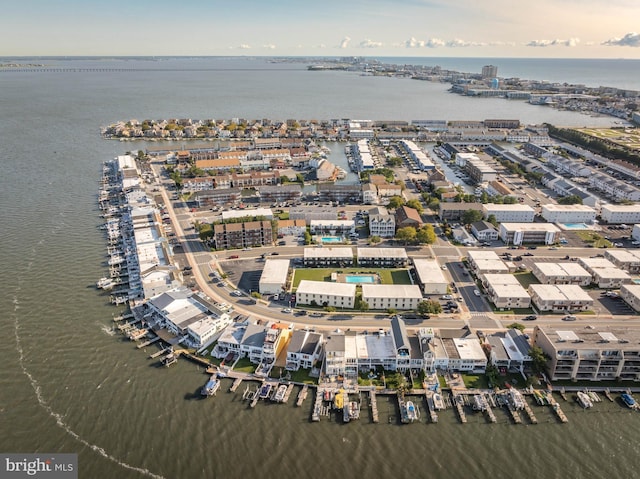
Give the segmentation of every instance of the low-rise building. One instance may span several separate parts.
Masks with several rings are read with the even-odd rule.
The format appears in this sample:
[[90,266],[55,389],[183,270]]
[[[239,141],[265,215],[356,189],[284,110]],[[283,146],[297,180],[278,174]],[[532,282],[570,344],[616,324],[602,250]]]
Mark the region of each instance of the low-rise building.
[[381,310],[393,309],[400,310],[415,310],[423,297],[421,292],[419,286],[415,285],[383,284],[362,284],[362,299],[368,304],[370,309]]
[[640,223],[640,208],[636,205],[621,205],[607,204],[602,206],[600,214],[602,221],[608,224],[633,224]]
[[489,361],[494,366],[502,373],[513,372],[522,372],[526,366],[531,364],[532,360],[530,353],[531,346],[525,334],[517,329],[513,328],[505,331],[497,332],[487,336],[486,339],[490,346]]
[[530,206],[523,204],[499,204],[489,203],[483,205],[483,212],[485,219],[492,215],[495,216],[497,222],[502,223],[530,223],[534,221],[535,215],[535,210]]
[[605,258],[612,262],[615,266],[632,274],[636,274],[640,273],[640,250],[607,249],[605,252]]
[[269,208],[256,208],[254,209],[230,210],[222,211],[222,221],[226,222],[230,220],[235,220],[241,218],[257,218],[269,220],[273,219],[273,211]]
[[593,223],[596,217],[596,210],[590,206],[578,204],[569,205],[553,204],[547,204],[542,206],[541,216],[549,223],[584,223],[589,224]]
[[540,243],[545,244],[551,244],[555,243],[560,232],[559,228],[553,224],[549,223],[501,223],[499,229],[500,238],[506,243],[516,245]]
[[406,206],[402,206],[396,210],[396,224],[398,228],[406,227],[411,226],[418,228],[422,226],[423,221],[418,211],[412,208]]
[[413,264],[417,283],[421,288],[424,295],[443,295],[447,293],[448,285],[448,281],[436,259],[417,258],[413,258]]
[[469,265],[476,275],[490,274],[495,273],[509,273],[509,268],[494,251],[488,250],[471,250],[467,252]]
[[195,201],[199,208],[207,208],[220,205],[233,204],[239,202],[242,197],[242,190],[239,188],[215,188],[217,189],[198,191],[192,196],[192,201]]
[[290,219],[288,220],[279,220],[277,224],[277,234],[282,235],[288,236],[289,235],[299,236],[305,234],[307,222],[302,219],[298,219],[294,220]]
[[620,289],[620,297],[631,307],[637,312],[640,312],[640,284],[623,284]]
[[439,207],[439,216],[441,220],[454,221],[459,221],[467,210],[471,210],[484,212],[483,205],[480,203],[470,203],[448,202],[440,202]]
[[338,215],[338,210],[336,207],[322,206],[296,206],[289,209],[289,219],[293,220],[300,219],[306,220],[308,224],[311,220],[335,220]]
[[325,234],[333,236],[347,236],[355,233],[355,222],[352,220],[343,220],[334,219],[330,220],[310,220],[310,233],[313,235],[320,235]]
[[533,345],[539,347],[550,358],[547,362],[547,372],[551,381],[640,381],[640,329],[624,327],[620,328],[601,326],[591,324],[590,328],[564,327],[560,329],[549,326],[535,327],[533,335]]
[[480,241],[490,241],[498,239],[498,232],[494,226],[490,223],[486,221],[479,221],[471,224],[471,231],[474,236]]
[[305,267],[319,267],[323,268],[330,267],[341,267],[352,266],[354,263],[354,255],[352,247],[324,247],[320,248],[316,247],[308,247],[304,249],[303,263]]
[[296,291],[296,303],[301,304],[324,306],[332,306],[338,308],[342,308],[353,309],[356,292],[356,285],[349,283],[342,283],[302,280],[299,284]]
[[608,260],[604,258],[590,258],[580,258],[579,263],[593,276],[593,282],[601,288],[619,288],[624,284],[632,283],[632,279],[628,273],[618,268]]
[[396,225],[395,220],[395,216],[388,214],[369,214],[369,230],[370,236],[378,236],[381,238],[391,238],[395,236]]
[[532,272],[537,279],[543,284],[569,284],[587,286],[592,282],[592,275],[580,265],[574,262],[559,263],[547,262],[535,262],[532,267]]
[[408,257],[405,248],[376,248],[370,247],[368,248],[357,248],[357,258],[358,266],[362,266],[378,268],[399,268],[406,267],[408,263]]
[[586,311],[593,307],[594,301],[589,294],[576,284],[530,284],[529,289],[533,303],[539,311],[568,312]]
[[498,308],[505,308],[509,309],[516,308],[529,308],[531,299],[528,293],[515,276],[508,274],[484,274],[482,278],[482,283],[491,302]]
[[267,259],[259,281],[259,294],[278,294],[284,292],[287,283],[289,272],[290,261],[285,259]]
[[319,362],[321,356],[324,337],[322,333],[316,332],[306,329],[302,330],[294,330],[287,348],[286,369],[290,371],[296,371],[300,369],[311,369],[315,363]]
[[273,229],[270,221],[249,221],[241,223],[227,223],[214,225],[214,234],[213,238],[217,249],[241,248],[272,245],[273,243]]

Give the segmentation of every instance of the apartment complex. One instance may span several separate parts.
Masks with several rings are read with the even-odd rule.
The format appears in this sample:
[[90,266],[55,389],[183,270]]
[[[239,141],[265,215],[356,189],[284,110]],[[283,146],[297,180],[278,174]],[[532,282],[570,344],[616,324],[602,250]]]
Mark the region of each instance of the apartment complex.
[[241,223],[227,223],[214,225],[214,239],[216,249],[222,249],[241,248],[259,246],[267,246],[273,244],[273,231],[271,221],[249,221]]
[[504,308],[508,309],[517,308],[529,308],[531,299],[528,293],[515,276],[511,274],[484,274],[482,278],[482,283],[491,302],[498,308]]
[[586,311],[593,307],[594,301],[588,293],[579,286],[575,284],[530,284],[529,289],[533,303],[539,311],[568,312]]
[[535,262],[532,267],[532,272],[537,279],[543,284],[571,284],[584,286],[588,286],[592,280],[592,275],[580,265],[574,262],[559,263],[545,262]]
[[435,259],[415,258],[413,260],[413,264],[417,283],[421,288],[425,295],[443,295],[447,293],[448,281],[444,275],[439,264]]
[[499,236],[505,243],[514,245],[531,244],[552,244],[557,241],[560,231],[558,227],[550,223],[501,223],[499,229]]

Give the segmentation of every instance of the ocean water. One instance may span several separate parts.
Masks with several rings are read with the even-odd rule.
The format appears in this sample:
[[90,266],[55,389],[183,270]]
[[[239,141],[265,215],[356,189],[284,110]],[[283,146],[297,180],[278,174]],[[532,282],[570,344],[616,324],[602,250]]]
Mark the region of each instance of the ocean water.
[[[95,290],[95,280],[105,274],[105,245],[96,200],[102,162],[129,150],[159,143],[127,143],[100,139],[99,128],[120,119],[185,117],[198,118],[358,118],[391,119],[440,118],[450,119],[503,117],[535,122],[581,125],[603,120],[515,102],[467,99],[446,93],[444,85],[356,75],[342,72],[307,72],[302,65],[266,62],[262,59],[94,60],[50,60],[51,65],[77,68],[54,71],[0,73],[1,136],[0,223],[2,230],[0,254],[0,324],[5,335],[0,345],[0,452],[78,452],[81,478],[238,478],[253,475],[285,478],[341,476],[346,478],[431,477],[445,478],[568,477],[634,477],[639,464],[638,430],[640,417],[613,403],[600,403],[591,411],[584,411],[572,402],[561,404],[571,421],[561,426],[546,408],[536,408],[539,425],[515,425],[499,410],[497,425],[486,424],[481,416],[470,416],[469,424],[461,425],[451,410],[442,413],[438,424],[418,423],[400,426],[396,399],[379,397],[380,424],[371,424],[365,397],[362,420],[344,426],[334,418],[310,423],[311,397],[301,406],[260,404],[253,410],[240,400],[243,389],[231,394],[226,380],[215,398],[202,400],[198,394],[207,377],[197,365],[183,361],[168,369],[147,358],[155,349],[140,350],[113,331],[112,317],[121,310],[108,304],[108,296]],[[421,397],[414,400],[425,411]]]

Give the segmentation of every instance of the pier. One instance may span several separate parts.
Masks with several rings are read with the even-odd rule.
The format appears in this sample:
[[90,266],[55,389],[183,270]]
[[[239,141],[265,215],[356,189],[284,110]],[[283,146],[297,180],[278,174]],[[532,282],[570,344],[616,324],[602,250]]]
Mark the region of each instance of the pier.
[[229,390],[229,392],[235,392],[242,382],[242,378],[236,378],[233,383]]
[[170,352],[172,348],[170,347],[159,350],[159,351],[156,352],[151,354],[149,357],[150,359],[154,359],[165,354]]
[[525,401],[524,406],[524,410],[531,424],[536,424],[539,422],[538,421],[534,413],[529,404]]
[[426,390],[425,393],[425,399],[427,406],[427,410],[429,414],[430,419],[432,423],[438,423],[438,414],[436,413],[435,406],[433,399],[433,391]]
[[464,403],[462,395],[459,395],[455,393],[452,393],[452,402],[456,408],[461,424],[467,424],[467,419],[466,415],[464,411]]
[[[487,394],[486,403],[486,407],[484,411],[484,412],[487,417],[489,421],[489,422],[494,424],[497,423],[497,419],[494,413],[491,405],[490,402],[493,402],[491,397]],[[495,407],[495,402],[494,405]]]
[[255,408],[260,398],[260,393],[259,395],[260,387],[258,387],[258,388],[253,395],[251,399],[250,406],[251,408]]
[[568,421],[567,417],[561,409],[559,405],[555,400],[550,392],[548,392],[547,395],[547,399],[555,414],[562,423],[567,423]]
[[323,390],[319,388],[316,389],[316,394],[314,406],[311,421],[316,422],[320,421],[320,415],[322,411],[322,406]]
[[374,423],[378,423],[379,421],[379,415],[377,405],[376,393],[374,389],[370,390],[369,398],[372,418],[372,422]]
[[141,349],[150,345],[153,344],[161,339],[159,336],[155,336],[155,337],[139,344],[137,346],[138,349]]
[[607,387],[604,391],[604,394],[607,399],[612,402],[614,402],[614,399],[611,394],[609,389]]
[[284,396],[282,401],[283,403],[287,403],[294,387],[294,384],[289,384],[287,388]]
[[298,394],[297,399],[296,406],[300,407],[306,398],[308,393],[308,385],[305,384],[302,388]]

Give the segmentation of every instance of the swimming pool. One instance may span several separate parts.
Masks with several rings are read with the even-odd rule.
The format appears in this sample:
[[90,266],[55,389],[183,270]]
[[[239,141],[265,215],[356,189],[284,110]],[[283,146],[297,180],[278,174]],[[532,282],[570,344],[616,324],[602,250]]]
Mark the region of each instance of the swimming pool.
[[375,278],[374,276],[366,275],[345,275],[345,282],[348,283],[373,283],[375,282]]
[[338,243],[343,242],[343,239],[341,237],[333,236],[324,236],[319,239],[323,242],[321,243]]

